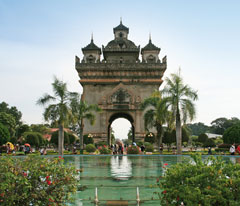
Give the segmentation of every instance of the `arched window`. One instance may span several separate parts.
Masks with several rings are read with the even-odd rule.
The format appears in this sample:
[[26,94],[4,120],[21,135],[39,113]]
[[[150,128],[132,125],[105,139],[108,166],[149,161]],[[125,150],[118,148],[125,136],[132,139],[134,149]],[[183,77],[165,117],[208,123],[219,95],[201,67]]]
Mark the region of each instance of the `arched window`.
[[156,58],[152,55],[149,55],[147,58],[147,63],[155,63],[156,62]]
[[95,58],[93,55],[89,55],[87,58],[87,63],[94,63],[96,59]]
[[121,31],[119,34],[120,39],[121,38],[123,37],[123,33]]

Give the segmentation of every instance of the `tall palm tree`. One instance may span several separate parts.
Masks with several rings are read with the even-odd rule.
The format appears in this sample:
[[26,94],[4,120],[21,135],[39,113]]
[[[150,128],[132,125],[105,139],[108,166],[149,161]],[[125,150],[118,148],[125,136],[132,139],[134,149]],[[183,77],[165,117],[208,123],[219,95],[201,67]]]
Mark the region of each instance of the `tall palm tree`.
[[181,154],[182,152],[182,147],[181,122],[185,123],[188,119],[193,120],[196,114],[196,110],[195,106],[193,102],[194,101],[198,99],[197,91],[196,91],[191,88],[186,84],[183,83],[183,79],[180,74],[180,69],[179,72],[174,74],[171,74],[171,78],[166,78],[166,85],[163,90],[163,94],[164,98],[162,100],[163,104],[167,107],[166,108],[170,109],[175,118],[176,133],[177,149],[177,154]]
[[97,106],[99,105],[94,104],[88,105],[86,101],[83,101],[81,95],[77,93],[71,93],[70,101],[71,101],[70,105],[75,119],[75,124],[76,122],[79,131],[80,141],[80,148],[82,151],[83,147],[83,130],[84,126],[83,122],[85,118],[86,119],[91,123],[89,124],[93,125],[95,121],[95,116],[94,112],[100,112],[101,110],[102,109]]
[[142,104],[141,107],[143,110],[147,108],[148,108],[144,116],[145,129],[148,130],[148,128],[150,128],[155,127],[157,131],[157,136],[158,146],[163,143],[162,142],[163,124],[165,123],[167,119],[166,118],[167,111],[163,104],[162,100],[161,93],[160,91],[155,91],[151,96],[151,97],[145,99]]
[[[68,125],[69,121],[71,120],[72,116],[71,110],[69,106],[69,93],[67,89],[67,84],[62,81],[58,80],[55,76],[54,78],[54,82],[52,83],[52,87],[54,95],[54,96],[48,94],[44,94],[37,102],[37,104],[42,105],[44,106],[48,104],[43,114],[45,120],[48,121],[56,122],[57,121],[59,129],[58,144],[58,150],[60,155],[63,155],[64,134],[64,125]],[[54,104],[50,104],[50,102],[57,102]]]

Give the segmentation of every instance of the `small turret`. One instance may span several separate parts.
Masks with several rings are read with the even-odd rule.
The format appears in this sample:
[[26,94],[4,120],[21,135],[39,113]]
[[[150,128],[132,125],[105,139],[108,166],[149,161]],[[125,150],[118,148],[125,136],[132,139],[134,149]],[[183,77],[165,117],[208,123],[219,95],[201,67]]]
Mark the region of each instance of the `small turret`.
[[86,47],[82,48],[82,51],[84,55],[83,60],[83,62],[88,63],[93,63],[100,62],[101,49],[97,46],[94,43],[93,39],[93,35],[92,34],[90,45],[89,43]]
[[148,63],[155,63],[160,62],[159,58],[158,54],[159,55],[161,49],[157,47],[152,43],[151,39],[151,35],[149,35],[149,42],[144,48],[143,47],[141,51],[142,57],[142,61]]
[[114,32],[115,39],[118,38],[126,38],[126,39],[128,38],[129,28],[123,25],[122,23],[122,19],[121,18],[120,23],[117,27],[113,28],[113,32]]

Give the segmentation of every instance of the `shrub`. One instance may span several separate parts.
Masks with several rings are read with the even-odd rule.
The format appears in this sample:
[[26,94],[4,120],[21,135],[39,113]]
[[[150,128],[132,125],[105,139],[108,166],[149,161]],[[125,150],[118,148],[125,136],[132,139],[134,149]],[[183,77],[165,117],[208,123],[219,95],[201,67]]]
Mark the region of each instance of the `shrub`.
[[35,146],[38,147],[39,145],[39,139],[36,133],[34,132],[25,132],[24,135],[25,143],[29,143],[31,146]]
[[90,153],[91,153],[96,151],[96,147],[92,144],[88,144],[86,147],[86,151]]
[[227,148],[229,151],[229,149],[231,146],[231,144],[222,144],[218,145],[218,148]]
[[141,141],[140,141],[136,143],[138,147],[140,147],[145,144]]
[[146,133],[145,140],[143,141],[153,143],[155,142],[155,135],[152,133],[148,133],[147,135]]
[[[52,143],[56,145],[58,145],[58,131],[54,131],[56,132],[53,132],[51,138],[50,143]],[[64,131],[64,145],[69,144],[69,140],[68,133]]]
[[197,141],[201,143],[205,143],[207,141],[208,137],[205,133],[203,133],[198,136],[198,140]]
[[136,146],[132,146],[134,145],[130,146],[127,148],[127,154],[139,154],[139,152],[140,152],[138,147]]
[[105,146],[101,147],[98,148],[98,149],[101,155],[102,154],[111,154],[111,150],[109,149]]
[[88,144],[93,144],[94,142],[93,138],[88,136],[88,134],[87,134],[83,136],[83,143],[87,145]]
[[7,143],[9,141],[10,137],[9,131],[8,131],[7,127],[6,127],[2,124],[0,122],[0,146]]
[[95,144],[97,148],[98,147],[103,146],[105,145],[107,145],[109,144],[105,141],[100,141]]
[[224,205],[228,206],[233,205],[238,205],[240,201],[239,185],[240,179],[240,164],[233,164],[230,162],[226,162],[221,159],[221,157],[216,158],[212,156],[203,162],[200,155],[192,156],[194,162],[181,163],[174,165],[166,170],[164,175],[161,180],[158,184],[161,189],[159,193],[161,200],[161,206],[172,205],[180,205],[182,201],[186,205],[209,205],[213,206]]
[[208,138],[205,142],[204,141],[203,147],[215,147],[216,145],[213,139]]
[[153,152],[154,150],[153,145],[151,144],[147,145],[145,145],[145,151],[148,152]]
[[4,206],[15,205],[20,205],[24,206],[33,205],[60,205],[66,205],[70,200],[71,193],[75,193],[78,180],[78,175],[79,175],[74,166],[70,165],[65,165],[62,157],[51,159],[36,157],[16,158],[6,157],[2,157],[0,160],[0,205]]
[[225,130],[224,134],[223,135],[223,139],[224,143],[232,144],[235,143],[240,143],[240,124],[236,124],[238,125],[235,125]]

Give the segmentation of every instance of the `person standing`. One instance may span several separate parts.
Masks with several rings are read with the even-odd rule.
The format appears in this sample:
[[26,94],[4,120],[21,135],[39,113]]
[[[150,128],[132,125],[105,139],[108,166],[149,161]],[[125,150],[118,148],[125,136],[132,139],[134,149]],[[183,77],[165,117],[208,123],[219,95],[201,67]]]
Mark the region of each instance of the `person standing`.
[[233,145],[229,148],[231,149],[229,150],[231,155],[235,155],[235,144],[231,144]]
[[237,148],[237,151],[240,156],[240,143]]

